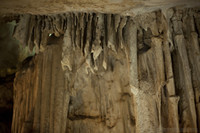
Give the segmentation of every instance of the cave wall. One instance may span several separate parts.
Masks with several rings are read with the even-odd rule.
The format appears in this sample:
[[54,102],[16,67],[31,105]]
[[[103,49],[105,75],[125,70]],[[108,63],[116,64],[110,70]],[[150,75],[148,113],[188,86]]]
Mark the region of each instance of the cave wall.
[[165,132],[169,133],[174,132],[198,132],[199,124],[199,86],[199,57],[200,20],[199,8],[171,8],[164,11],[157,11],[138,15],[134,17],[115,14],[87,13],[68,13],[57,15],[40,15],[36,16],[32,15],[22,15],[14,36],[17,38],[31,49],[36,48],[37,55],[29,61],[25,62],[24,67],[16,75],[14,87],[14,113],[12,129],[13,132],[83,132],[129,132],[144,133],[148,132],[153,133]]
[[0,132],[3,133],[10,133],[11,131],[12,116],[13,104],[13,85],[15,74],[15,73],[19,67],[20,63],[27,57],[32,55],[35,53],[29,51],[28,47],[22,47],[22,45],[12,36],[16,25],[16,20],[14,19],[0,19]]
[[26,57],[31,56],[35,53],[28,50],[28,47],[22,47],[18,40],[17,40],[12,36],[16,25],[16,21],[14,20],[13,22],[12,20],[8,21],[9,20],[3,21],[0,19],[0,57],[0,77],[6,77],[6,76],[14,74],[17,70],[18,65],[23,61]]

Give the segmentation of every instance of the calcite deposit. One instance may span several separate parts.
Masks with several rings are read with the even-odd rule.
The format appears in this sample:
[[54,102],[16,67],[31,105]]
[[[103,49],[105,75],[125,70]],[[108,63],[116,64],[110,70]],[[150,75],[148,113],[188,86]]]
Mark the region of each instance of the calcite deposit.
[[200,114],[199,98],[200,96],[200,50],[199,46],[200,36],[200,8],[187,8],[177,7],[145,13],[132,16],[128,15],[91,12],[69,12],[61,14],[37,15],[20,15],[18,24],[15,29],[14,37],[20,41],[24,46],[28,46],[31,50],[35,49],[37,55],[24,61],[21,68],[16,74],[14,85],[14,106],[12,128],[12,133],[26,133],[30,132],[39,133],[148,133],[170,133],[174,132],[195,133],[199,132]]

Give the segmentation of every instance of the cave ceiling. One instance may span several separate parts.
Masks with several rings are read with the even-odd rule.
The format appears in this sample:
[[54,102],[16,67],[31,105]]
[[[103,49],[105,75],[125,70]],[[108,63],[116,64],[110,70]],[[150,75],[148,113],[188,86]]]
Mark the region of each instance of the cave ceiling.
[[124,15],[129,15],[133,16],[138,14],[140,13],[149,12],[154,10],[163,9],[169,8],[175,6],[194,7],[200,5],[200,0],[80,0],[28,0],[1,0],[0,9],[0,11],[1,15],[10,14],[14,14],[18,13],[23,14],[23,13],[36,14],[49,14],[71,12],[91,12],[112,13],[116,13]]

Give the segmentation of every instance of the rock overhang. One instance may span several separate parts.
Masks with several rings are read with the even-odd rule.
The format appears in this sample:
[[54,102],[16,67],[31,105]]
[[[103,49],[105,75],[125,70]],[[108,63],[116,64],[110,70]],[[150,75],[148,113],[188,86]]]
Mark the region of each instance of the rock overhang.
[[56,14],[70,12],[90,12],[111,13],[115,13],[123,15],[129,15],[133,16],[141,13],[155,11],[153,10],[165,9],[176,6],[191,7],[196,7],[200,5],[200,0],[81,0],[83,1],[75,0],[41,0],[43,1],[37,0],[33,1],[33,0],[28,1],[22,0],[15,1],[13,0],[1,0],[0,10],[0,14],[15,14],[17,13],[22,14],[26,13],[33,14],[42,14],[40,15],[49,14]]

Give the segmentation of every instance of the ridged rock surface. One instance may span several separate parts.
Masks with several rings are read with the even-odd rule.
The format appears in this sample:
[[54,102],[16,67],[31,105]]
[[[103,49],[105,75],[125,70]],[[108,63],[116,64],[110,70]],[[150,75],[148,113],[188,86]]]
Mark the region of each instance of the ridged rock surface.
[[62,71],[60,62],[61,58],[61,47],[58,45],[52,45],[47,48],[44,52],[39,54],[32,59],[27,59],[24,63],[23,68],[16,75],[14,86],[14,110],[13,117],[12,132],[22,132],[26,133],[31,132],[61,132],[61,130],[65,129],[66,125],[66,121],[67,115],[69,96],[67,93],[67,88],[65,87],[65,83],[63,71]]
[[27,132],[44,133],[52,132],[59,133],[122,133],[139,133],[186,132],[184,133],[198,132],[200,117],[199,95],[200,85],[200,50],[199,46],[200,26],[200,9],[190,9],[172,8],[168,10],[152,12],[139,15],[133,17],[114,14],[86,13],[68,13],[60,15],[38,16],[24,15],[20,20],[14,36],[24,44],[29,46],[31,50],[35,47],[37,54],[30,61],[26,61],[22,68],[16,75],[14,87],[15,92],[14,96],[14,113],[12,129],[13,133],[23,133]]

